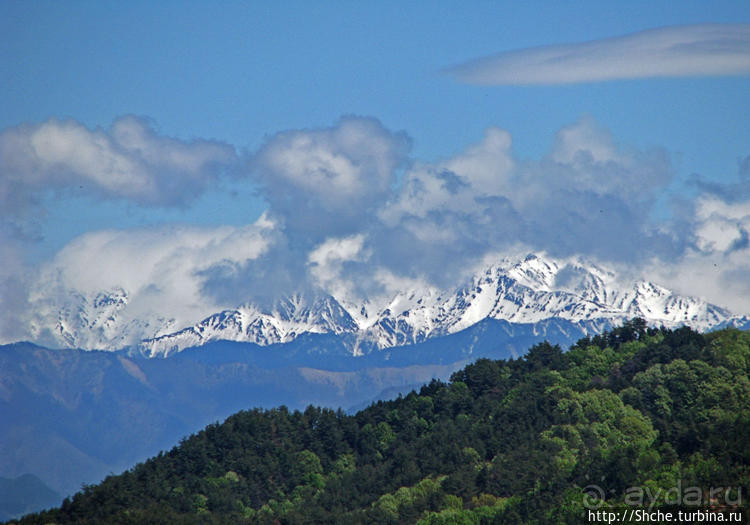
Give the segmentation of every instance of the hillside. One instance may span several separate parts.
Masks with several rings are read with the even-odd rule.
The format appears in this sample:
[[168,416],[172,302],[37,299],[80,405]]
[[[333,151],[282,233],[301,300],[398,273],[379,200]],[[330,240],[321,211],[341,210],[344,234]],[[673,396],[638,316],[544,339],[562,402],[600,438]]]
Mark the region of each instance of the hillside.
[[[657,508],[699,510],[723,508],[727,514],[741,512],[750,484],[750,334],[732,329],[702,335],[688,328],[652,329],[635,319],[603,335],[580,340],[567,352],[547,343],[536,344],[522,359],[479,360],[452,375],[449,383],[435,381],[397,400],[376,403],[354,415],[312,407],[295,412],[284,408],[243,411],[188,438],[173,449],[67,499],[59,509],[28,516],[15,523],[518,523],[584,523],[589,510]],[[642,507],[632,504],[640,489]]]
[[42,482],[37,476],[26,474],[13,479],[0,476],[0,520],[8,520],[15,516],[19,516],[40,508],[50,508],[60,503],[63,497]]
[[[480,357],[498,358],[517,357],[544,338],[567,347],[583,335],[575,326],[562,320],[527,326],[487,319],[459,333],[357,357],[347,354],[342,336],[327,334],[306,334],[289,343],[261,346],[250,343],[219,341],[174,354],[166,359],[151,359],[119,352],[46,349],[23,342],[0,347],[0,415],[0,476],[14,478],[31,472],[64,497],[79,491],[82,484],[98,483],[111,473],[118,473],[176,443],[179,439],[243,409],[285,406],[301,410],[310,404],[349,411],[414,388],[435,378],[448,379],[451,373]],[[28,511],[45,509],[40,505]]]

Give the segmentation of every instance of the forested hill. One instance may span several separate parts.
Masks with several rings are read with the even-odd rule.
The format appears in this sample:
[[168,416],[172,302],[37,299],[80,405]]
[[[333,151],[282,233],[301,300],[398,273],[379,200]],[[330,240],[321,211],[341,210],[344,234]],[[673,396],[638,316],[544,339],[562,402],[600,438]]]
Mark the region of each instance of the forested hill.
[[[567,352],[546,343],[535,345],[521,360],[480,360],[453,375],[449,383],[435,381],[406,396],[376,404],[354,415],[310,407],[302,413],[285,409],[243,411],[188,438],[172,450],[80,492],[57,509],[25,517],[19,523],[451,523],[586,523],[588,509],[665,509],[675,502],[690,510],[722,509],[736,513],[750,494],[750,334],[732,329],[702,335],[687,328],[672,330],[647,329],[643,321],[634,320],[606,334],[581,340]],[[643,507],[635,506],[639,488]]]

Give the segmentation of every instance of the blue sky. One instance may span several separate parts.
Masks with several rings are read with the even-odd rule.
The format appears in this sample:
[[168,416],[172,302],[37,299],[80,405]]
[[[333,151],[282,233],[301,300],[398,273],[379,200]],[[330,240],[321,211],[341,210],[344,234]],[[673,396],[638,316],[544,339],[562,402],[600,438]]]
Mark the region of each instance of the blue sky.
[[[442,69],[469,59],[511,49],[602,38],[666,25],[750,21],[750,10],[745,2],[637,2],[627,3],[485,2],[385,3],[341,2],[224,3],[178,2],[151,3],[85,2],[5,2],[1,7],[2,112],[0,127],[69,116],[91,127],[105,127],[122,114],[151,117],[163,134],[184,138],[215,138],[249,150],[257,148],[265,136],[285,129],[327,126],[344,114],[375,116],[391,129],[407,131],[414,140],[413,156],[426,161],[447,157],[480,139],[485,128],[496,125],[511,131],[518,156],[538,157],[550,147],[555,131],[585,115],[591,115],[623,143],[639,147],[662,146],[677,155],[680,175],[696,172],[713,179],[734,175],[737,159],[747,153],[750,119],[746,119],[748,84],[745,78],[652,79],[565,86],[466,86],[440,73]],[[107,203],[102,209],[79,210],[97,205],[72,201],[49,209],[52,219],[44,226],[46,242],[36,248],[46,254],[89,226],[89,221],[117,225],[151,220],[138,211]],[[194,208],[154,219],[239,223],[257,215],[264,205],[261,201],[241,204],[210,194]],[[206,212],[219,204],[222,214]]]
[[[178,165],[148,160],[140,167],[152,188],[128,192],[97,179],[94,189],[83,183],[95,173],[66,165],[64,176],[37,165],[16,180],[21,164],[3,163],[4,189],[20,210],[5,211],[4,258],[16,261],[12,276],[29,275],[62,258],[58,253],[80,235],[107,229],[144,231],[165,226],[244,227],[270,208],[270,217],[296,223],[282,202],[303,203],[290,188],[298,183],[260,153],[287,144],[279,132],[329,129],[329,135],[310,135],[319,147],[342,147],[346,158],[370,161],[336,141],[342,115],[375,118],[378,125],[356,124],[387,142],[389,175],[381,177],[379,166],[366,174],[389,186],[424,185],[418,166],[443,169],[483,140],[493,126],[509,132],[511,154],[523,177],[581,180],[572,167],[553,177],[548,164],[560,150],[560,131],[579,124],[614,152],[594,161],[619,162],[622,174],[660,170],[658,186],[641,181],[649,197],[629,196],[617,224],[606,224],[614,233],[635,221],[632,239],[648,236],[648,257],[637,262],[623,255],[638,245],[619,251],[602,240],[602,248],[528,232],[546,229],[543,218],[505,233],[507,239],[463,246],[478,257],[506,249],[515,234],[527,248],[568,255],[576,253],[647,269],[646,259],[694,261],[699,251],[708,257],[740,258],[727,247],[743,237],[745,213],[716,196],[730,194],[750,150],[750,76],[741,68],[709,75],[700,71],[662,78],[615,78],[605,81],[514,85],[501,82],[477,83],[450,72],[451,67],[514,50],[598,40],[671,26],[750,23],[750,5],[745,1],[577,2],[223,2],[6,2],[0,3],[0,129],[10,138],[54,120],[80,126],[71,132],[113,136],[113,123],[127,114],[138,117],[128,129],[158,140],[164,153],[177,144],[184,154],[199,140],[212,161],[193,165],[191,179],[171,199],[164,196],[179,173]],[[301,257],[329,239],[365,239],[377,253],[386,231],[368,226],[377,216],[395,237],[407,226],[397,209],[405,199],[374,186],[383,206],[357,218],[347,208],[332,211],[324,199],[308,213],[331,212],[329,224],[344,219],[354,226],[329,230],[321,223],[320,236],[284,230],[289,257]],[[704,289],[686,285],[696,265],[659,276],[670,284],[720,301],[726,276]],[[404,254],[393,251],[376,263],[414,278],[423,260],[403,269],[393,262]],[[598,206],[608,194],[633,185],[591,187]],[[718,224],[683,217],[675,222],[681,212],[721,218]],[[726,232],[723,251],[704,235],[716,231]],[[435,260],[451,254],[432,244],[422,250]],[[735,208],[716,210],[707,195]],[[747,267],[732,263],[732,275],[745,276]],[[226,162],[224,148],[234,149],[235,162]],[[472,217],[463,209],[464,228],[471,229]],[[510,199],[515,214],[527,209]],[[409,145],[401,144],[398,133],[406,134]],[[724,301],[745,308],[740,300]],[[309,244],[296,246],[298,236]]]

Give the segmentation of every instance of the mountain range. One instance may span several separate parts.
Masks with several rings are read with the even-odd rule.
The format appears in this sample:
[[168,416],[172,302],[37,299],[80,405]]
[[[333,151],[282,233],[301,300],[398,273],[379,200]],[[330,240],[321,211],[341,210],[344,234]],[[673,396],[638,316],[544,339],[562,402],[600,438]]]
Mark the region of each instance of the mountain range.
[[556,259],[540,254],[529,254],[524,256],[504,258],[484,268],[462,284],[448,289],[426,286],[402,290],[378,304],[363,300],[354,301],[335,297],[322,291],[292,294],[264,306],[250,302],[215,313],[190,326],[179,327],[166,311],[162,317],[138,319],[128,315],[129,292],[121,288],[99,292],[91,298],[76,292],[65,305],[37,322],[37,327],[52,327],[56,346],[90,349],[128,349],[150,357],[162,357],[213,341],[226,340],[268,345],[293,341],[303,334],[347,335],[346,350],[353,356],[378,350],[417,343],[461,331],[485,319],[500,320],[515,324],[535,324],[552,319],[565,320],[579,327],[583,334],[599,333],[630,318],[641,317],[651,325],[671,327],[686,325],[702,331],[729,325],[743,327],[749,322],[748,316],[736,316],[727,310],[698,298],[683,296],[652,282],[642,280],[626,282],[611,270],[578,258]]
[[265,306],[248,303],[209,316],[191,326],[179,327],[166,311],[163,317],[135,318],[128,309],[132,292],[121,288],[88,295],[72,292],[62,308],[40,309],[36,327],[53,333],[57,351],[24,342],[0,346],[0,412],[6,416],[0,429],[0,475],[12,480],[31,473],[59,494],[70,494],[84,483],[96,482],[174,444],[179,438],[243,408],[285,406],[302,409],[309,404],[350,409],[366,406],[374,400],[396,396],[434,378],[445,379],[455,370],[480,357],[516,358],[542,339],[567,347],[584,336],[598,334],[637,316],[654,326],[688,325],[702,331],[729,326],[749,328],[750,321],[700,299],[683,296],[647,281],[624,282],[612,271],[577,259],[563,260],[533,254],[499,260],[454,288],[416,287],[395,293],[381,304],[335,297],[324,292],[291,294]]

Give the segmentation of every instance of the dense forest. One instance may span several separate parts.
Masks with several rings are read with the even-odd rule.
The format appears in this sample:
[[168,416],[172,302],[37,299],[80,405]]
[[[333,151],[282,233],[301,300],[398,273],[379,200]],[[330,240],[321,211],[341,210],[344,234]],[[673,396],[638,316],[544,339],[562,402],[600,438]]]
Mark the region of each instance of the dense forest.
[[538,344],[519,360],[480,360],[453,374],[448,383],[434,381],[419,390],[391,401],[376,403],[354,415],[311,406],[302,412],[284,408],[242,411],[187,438],[172,449],[65,500],[60,508],[28,516],[14,523],[371,523],[375,524],[590,523],[590,510],[678,509],[723,511],[726,520],[742,511],[750,486],[750,333],[728,329],[702,335],[686,327],[674,330],[649,328],[637,318],[603,335],[582,339],[566,351],[547,343]]

